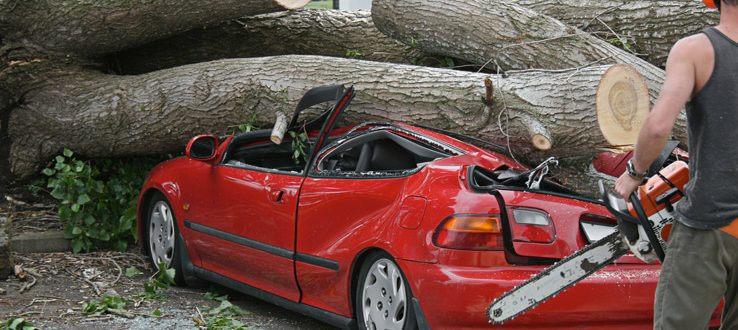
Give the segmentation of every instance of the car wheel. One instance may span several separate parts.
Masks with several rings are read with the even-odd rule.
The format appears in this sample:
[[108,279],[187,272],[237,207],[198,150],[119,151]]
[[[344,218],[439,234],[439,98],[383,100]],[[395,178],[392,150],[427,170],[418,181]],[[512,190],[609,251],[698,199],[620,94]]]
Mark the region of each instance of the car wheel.
[[412,304],[412,293],[406,279],[392,257],[385,253],[375,252],[370,255],[361,267],[355,300],[357,322],[360,329],[377,330],[403,330],[416,329],[417,326]]
[[151,199],[147,213],[146,232],[148,253],[151,261],[157,271],[159,270],[159,265],[163,263],[167,268],[171,268],[175,270],[175,280],[176,284],[181,285],[185,284],[182,262],[178,252],[178,244],[183,244],[179,238],[179,232],[174,214],[170,205],[164,196],[158,194]]

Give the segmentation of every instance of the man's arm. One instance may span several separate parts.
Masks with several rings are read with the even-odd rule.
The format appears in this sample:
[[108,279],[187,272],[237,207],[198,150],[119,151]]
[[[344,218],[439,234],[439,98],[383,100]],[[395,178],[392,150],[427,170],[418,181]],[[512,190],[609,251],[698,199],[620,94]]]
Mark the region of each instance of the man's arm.
[[[698,38],[703,36],[695,36],[678,41],[674,46],[669,55],[666,66],[666,78],[657,102],[647,117],[639,133],[633,159],[633,164],[637,172],[645,172],[653,161],[657,158],[670,136],[674,124],[679,113],[686,103],[691,99],[695,86],[696,77],[695,60],[696,47],[702,47]],[[626,199],[642,182],[642,180],[632,177],[626,172],[617,179],[615,190]]]

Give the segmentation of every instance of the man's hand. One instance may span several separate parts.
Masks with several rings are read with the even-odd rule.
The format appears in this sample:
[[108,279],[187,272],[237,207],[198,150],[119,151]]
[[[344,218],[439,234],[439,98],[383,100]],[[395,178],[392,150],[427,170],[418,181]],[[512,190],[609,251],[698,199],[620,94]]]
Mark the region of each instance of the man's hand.
[[621,195],[624,199],[628,200],[630,195],[644,182],[641,179],[635,178],[628,174],[627,170],[617,179],[615,187],[616,192]]

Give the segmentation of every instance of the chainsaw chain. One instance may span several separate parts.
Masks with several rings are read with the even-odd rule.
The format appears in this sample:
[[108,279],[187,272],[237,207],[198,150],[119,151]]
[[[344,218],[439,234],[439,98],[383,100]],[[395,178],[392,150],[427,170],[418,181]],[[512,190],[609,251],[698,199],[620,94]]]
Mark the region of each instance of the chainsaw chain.
[[[625,248],[619,230],[595,242],[557,262],[551,266],[505,293],[493,301],[487,309],[487,314],[492,324],[501,324],[516,317],[521,314],[535,307],[560,293],[565,290],[619,258],[627,252],[627,248]],[[495,310],[491,310],[496,303],[504,299],[521,288],[546,276],[553,274],[559,274],[558,268],[567,264],[567,262],[598,247],[609,244],[612,245],[611,251],[613,251],[612,256],[603,262],[596,264],[580,278],[570,282],[552,294],[541,298],[515,314],[503,320],[493,320],[493,316],[502,314],[502,310],[498,308]]]

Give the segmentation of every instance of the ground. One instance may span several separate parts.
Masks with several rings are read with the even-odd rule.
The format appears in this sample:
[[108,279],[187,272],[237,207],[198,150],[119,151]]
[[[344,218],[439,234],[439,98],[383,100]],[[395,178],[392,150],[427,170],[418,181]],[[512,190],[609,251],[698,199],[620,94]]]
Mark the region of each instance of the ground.
[[[0,324],[12,317],[23,317],[40,329],[205,329],[199,320],[207,319],[207,310],[219,306],[220,302],[206,298],[207,293],[227,294],[231,302],[245,311],[247,315],[236,317],[248,329],[335,329],[330,326],[315,320],[248,296],[215,285],[202,288],[170,287],[160,290],[164,298],[157,300],[144,300],[136,297],[144,291],[144,284],[153,274],[151,265],[135,248],[127,252],[100,252],[74,255],[70,252],[14,254],[18,275],[0,282]],[[12,228],[15,232],[42,231],[60,227],[52,207],[43,204],[29,205],[11,211],[8,205],[0,205],[0,212],[13,212],[14,223]],[[133,318],[107,313],[99,316],[85,315],[81,311],[84,304],[101,298],[105,294],[124,297],[132,303],[121,314],[132,313]],[[125,271],[133,266],[143,273],[129,278]],[[149,316],[157,309],[162,313],[160,317]]]

